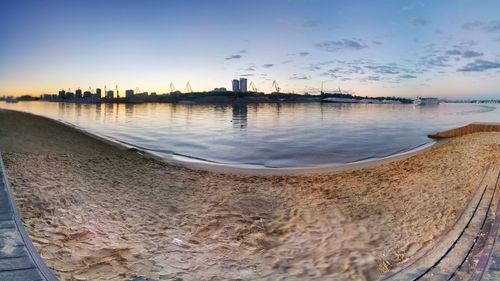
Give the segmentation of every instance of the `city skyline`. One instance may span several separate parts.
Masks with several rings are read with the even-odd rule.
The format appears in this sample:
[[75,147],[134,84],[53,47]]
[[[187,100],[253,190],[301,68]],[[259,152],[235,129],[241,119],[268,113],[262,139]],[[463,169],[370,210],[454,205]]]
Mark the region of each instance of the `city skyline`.
[[3,43],[0,47],[0,95],[41,94],[71,88],[102,88],[139,89],[150,92],[167,93],[172,81],[181,92],[188,80],[194,91],[209,91],[219,87],[231,88],[231,79],[246,78],[264,92],[272,92],[272,81],[277,80],[283,92],[310,93],[319,92],[322,82],[327,92],[340,88],[364,96],[393,96],[412,97],[421,95],[454,98],[499,98],[500,44],[500,2],[449,1],[436,3],[429,1],[380,1],[376,3],[365,1],[269,1],[242,2],[228,1],[185,1],[181,3],[154,1],[141,2],[131,1],[53,1],[46,3],[31,1],[3,1],[0,5],[0,39]]

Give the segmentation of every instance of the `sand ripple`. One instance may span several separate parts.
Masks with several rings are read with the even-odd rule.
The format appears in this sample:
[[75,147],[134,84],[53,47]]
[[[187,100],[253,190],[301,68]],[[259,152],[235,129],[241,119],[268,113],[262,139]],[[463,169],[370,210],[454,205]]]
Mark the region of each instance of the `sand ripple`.
[[0,142],[11,181],[24,222],[41,254],[62,280],[128,280],[140,276],[163,280],[374,280],[398,263],[406,260],[433,241],[454,219],[473,190],[487,162],[499,162],[500,133],[476,134],[457,139],[412,158],[373,168],[325,175],[286,177],[266,177],[223,175],[189,170],[164,164],[104,145],[66,128],[52,125],[44,119],[29,119],[38,125],[28,128],[10,126],[13,137],[4,132]]

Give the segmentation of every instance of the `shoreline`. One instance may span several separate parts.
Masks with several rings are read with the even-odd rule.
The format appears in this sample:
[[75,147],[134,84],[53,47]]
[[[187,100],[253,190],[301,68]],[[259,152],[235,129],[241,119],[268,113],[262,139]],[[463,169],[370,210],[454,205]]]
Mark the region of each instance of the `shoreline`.
[[480,133],[449,140],[410,157],[371,167],[331,173],[282,176],[256,176],[214,173],[177,166],[141,156],[134,150],[124,150],[51,119],[30,114],[6,110],[0,112],[0,146],[21,216],[33,242],[46,262],[61,279],[92,280],[130,280],[140,276],[157,280],[181,278],[186,281],[214,278],[260,280],[288,279],[293,280],[377,280],[385,273],[416,257],[422,250],[434,246],[437,240],[456,220],[476,187],[486,163],[500,163],[500,133]]
[[198,170],[224,174],[233,174],[253,176],[282,176],[303,175],[326,174],[336,172],[341,172],[373,167],[405,159],[426,151],[446,142],[448,140],[431,141],[403,151],[395,152],[383,157],[371,158],[345,163],[338,163],[307,167],[298,167],[272,168],[258,165],[236,164],[230,164],[214,162],[207,160],[194,158],[187,156],[172,154],[167,154],[154,151],[118,140],[111,137],[91,132],[68,122],[44,116],[22,111],[7,109],[0,109],[6,111],[18,112],[47,119],[82,133],[90,137],[108,144],[123,150],[135,150],[139,155],[162,162],[194,170]]

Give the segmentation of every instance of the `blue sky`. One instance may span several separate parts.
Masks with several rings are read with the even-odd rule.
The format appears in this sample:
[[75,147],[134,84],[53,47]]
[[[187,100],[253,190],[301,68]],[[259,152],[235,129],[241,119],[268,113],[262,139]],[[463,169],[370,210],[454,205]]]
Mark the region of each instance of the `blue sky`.
[[500,1],[280,1],[0,1],[0,95],[37,94],[56,91],[61,88],[115,87],[167,92],[171,81],[182,91],[188,80],[195,90],[207,90],[221,86],[230,87],[230,79],[247,76],[260,90],[271,91],[272,80],[277,80],[283,90],[298,93],[319,91],[322,81],[326,90],[342,89],[369,96],[382,95],[410,96],[431,95],[446,97],[500,97]]

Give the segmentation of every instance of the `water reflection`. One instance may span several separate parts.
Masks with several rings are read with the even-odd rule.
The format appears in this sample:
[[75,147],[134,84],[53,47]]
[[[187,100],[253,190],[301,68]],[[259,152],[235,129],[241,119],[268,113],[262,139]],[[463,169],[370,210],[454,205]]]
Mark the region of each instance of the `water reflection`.
[[126,104],[125,105],[125,116],[130,119],[134,118],[133,117],[134,109],[134,104],[128,103]]
[[95,107],[96,116],[95,119],[96,121],[100,119],[101,117],[101,104],[96,104]]
[[498,105],[442,104],[436,106],[298,103],[197,105],[185,104],[79,104],[66,103],[22,102],[14,104],[0,103],[0,108],[15,109],[66,121],[92,132],[109,136],[122,141],[160,152],[173,153],[219,162],[239,164],[243,163],[276,167],[309,166],[348,162],[361,159],[386,155],[400,150],[409,149],[430,141],[426,136],[428,134],[473,122],[498,122],[500,115]]
[[113,110],[114,110],[113,108],[114,104],[112,103],[106,103],[105,106],[105,118],[107,119],[111,116],[113,115]]
[[241,104],[236,105],[236,104],[232,106],[232,118],[233,128],[243,129],[247,127],[247,114],[248,108],[247,104],[239,105]]

